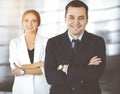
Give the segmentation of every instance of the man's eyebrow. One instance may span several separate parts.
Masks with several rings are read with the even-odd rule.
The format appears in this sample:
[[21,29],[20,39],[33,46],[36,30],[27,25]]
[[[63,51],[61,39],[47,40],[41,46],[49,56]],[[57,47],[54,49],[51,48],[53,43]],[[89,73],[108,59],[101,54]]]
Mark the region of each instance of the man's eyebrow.
[[80,15],[82,16],[78,16],[81,17],[86,17],[84,15]]
[[[86,17],[84,15],[80,15],[79,17]],[[73,15],[68,15],[71,16],[75,16]]]

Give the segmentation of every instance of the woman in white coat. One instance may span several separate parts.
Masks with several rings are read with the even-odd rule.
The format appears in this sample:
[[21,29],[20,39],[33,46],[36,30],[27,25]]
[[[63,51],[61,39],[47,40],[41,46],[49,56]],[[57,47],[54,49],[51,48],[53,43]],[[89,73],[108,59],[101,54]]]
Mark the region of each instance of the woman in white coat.
[[22,18],[22,22],[24,30],[24,34],[21,36],[17,38],[11,40],[10,43],[9,48],[10,52],[10,56],[9,58],[10,64],[12,71],[15,76],[14,82],[12,90],[12,94],[49,94],[49,87],[51,87],[47,84],[44,72],[44,59],[45,53],[44,55],[45,49],[46,41],[37,34],[38,27],[40,24],[40,16],[38,12],[34,10],[29,10],[25,11]]

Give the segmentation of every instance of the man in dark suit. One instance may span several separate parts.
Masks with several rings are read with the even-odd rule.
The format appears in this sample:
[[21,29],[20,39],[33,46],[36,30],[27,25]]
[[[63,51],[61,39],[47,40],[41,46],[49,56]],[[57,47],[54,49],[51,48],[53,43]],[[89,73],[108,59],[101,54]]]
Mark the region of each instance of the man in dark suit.
[[[104,39],[96,35],[89,33],[85,30],[86,25],[88,21],[88,8],[86,4],[81,1],[75,0],[76,1],[71,1],[66,7],[65,16],[65,20],[68,30],[64,33],[60,35],[54,37],[48,40],[47,47],[46,46],[45,66],[45,73],[47,81],[51,86],[50,93],[51,94],[101,94],[101,92],[99,84],[99,80],[103,74],[105,67],[106,59],[105,48],[105,44]],[[73,42],[76,41],[77,39],[77,42]]]

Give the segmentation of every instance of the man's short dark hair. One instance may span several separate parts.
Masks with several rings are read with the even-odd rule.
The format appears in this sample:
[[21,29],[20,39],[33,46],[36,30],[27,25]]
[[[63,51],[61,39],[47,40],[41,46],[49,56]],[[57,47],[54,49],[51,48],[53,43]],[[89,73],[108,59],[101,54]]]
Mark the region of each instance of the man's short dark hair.
[[65,16],[67,14],[69,6],[70,7],[84,7],[86,11],[86,16],[88,19],[88,7],[84,2],[77,0],[75,0],[70,2],[66,5],[65,10]]

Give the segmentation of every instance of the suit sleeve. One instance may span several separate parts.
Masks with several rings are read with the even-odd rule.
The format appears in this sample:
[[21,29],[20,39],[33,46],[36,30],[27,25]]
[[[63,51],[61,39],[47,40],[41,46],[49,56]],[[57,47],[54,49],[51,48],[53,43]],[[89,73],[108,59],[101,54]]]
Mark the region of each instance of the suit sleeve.
[[45,63],[45,73],[47,81],[49,84],[55,84],[53,85],[57,84],[61,84],[65,83],[66,77],[65,73],[61,72],[63,71],[58,71],[57,68],[58,67],[57,62],[55,48],[55,43],[53,41],[49,40],[48,40],[46,48]]
[[103,74],[105,69],[106,59],[105,44],[104,40],[100,38],[97,42],[93,45],[95,48],[94,54],[100,58],[101,58],[102,62],[98,65],[88,65],[89,62],[88,61],[87,65],[70,65],[68,69],[68,75],[67,73],[68,77],[68,80],[72,81],[81,80],[85,80],[90,81],[88,80],[92,81],[99,80]]

